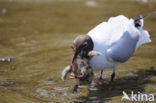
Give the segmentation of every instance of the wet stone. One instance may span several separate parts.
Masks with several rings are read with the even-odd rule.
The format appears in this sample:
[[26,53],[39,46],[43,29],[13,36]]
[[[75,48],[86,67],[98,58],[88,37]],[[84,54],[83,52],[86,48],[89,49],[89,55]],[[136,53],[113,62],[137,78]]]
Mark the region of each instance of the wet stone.
[[13,59],[14,58],[0,58],[0,62],[11,62]]

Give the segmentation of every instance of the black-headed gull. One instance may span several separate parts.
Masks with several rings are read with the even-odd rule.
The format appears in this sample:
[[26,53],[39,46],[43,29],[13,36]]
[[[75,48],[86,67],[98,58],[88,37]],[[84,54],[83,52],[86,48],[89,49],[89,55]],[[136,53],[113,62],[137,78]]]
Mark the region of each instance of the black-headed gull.
[[102,71],[107,68],[112,68],[113,70],[113,72],[111,78],[111,82],[115,76],[115,72],[116,68],[119,64],[123,63],[129,59],[137,49],[140,45],[150,42],[151,42],[149,35],[149,33],[145,30],[143,30],[143,20],[142,16],[139,16],[135,19],[137,20],[129,19],[122,15],[118,15],[120,16],[112,17],[106,22],[103,22],[94,28],[85,35],[79,35],[74,41],[74,54],[72,62],[74,66],[74,62],[75,58],[79,55],[82,58],[88,58],[87,56],[88,52],[92,50],[97,51],[102,53],[102,55],[93,57],[89,62],[89,65],[94,69],[98,70],[102,70]]

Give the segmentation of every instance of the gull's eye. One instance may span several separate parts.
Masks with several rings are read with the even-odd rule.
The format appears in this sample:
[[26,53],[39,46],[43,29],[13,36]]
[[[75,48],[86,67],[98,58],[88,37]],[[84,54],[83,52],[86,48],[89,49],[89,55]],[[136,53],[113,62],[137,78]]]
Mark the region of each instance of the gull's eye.
[[84,42],[82,47],[84,48],[84,47],[88,46],[88,43],[86,42]]

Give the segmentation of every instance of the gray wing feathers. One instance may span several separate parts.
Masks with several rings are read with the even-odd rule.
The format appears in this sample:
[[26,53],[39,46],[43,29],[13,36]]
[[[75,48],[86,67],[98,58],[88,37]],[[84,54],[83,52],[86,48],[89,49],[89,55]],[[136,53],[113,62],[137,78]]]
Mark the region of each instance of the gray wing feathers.
[[127,61],[133,54],[135,50],[137,42],[138,42],[139,38],[139,36],[131,37],[130,33],[128,31],[124,32],[124,33],[120,40],[118,41],[113,45],[109,48],[107,49],[106,54],[106,55],[114,61],[118,62],[122,62],[120,63]]

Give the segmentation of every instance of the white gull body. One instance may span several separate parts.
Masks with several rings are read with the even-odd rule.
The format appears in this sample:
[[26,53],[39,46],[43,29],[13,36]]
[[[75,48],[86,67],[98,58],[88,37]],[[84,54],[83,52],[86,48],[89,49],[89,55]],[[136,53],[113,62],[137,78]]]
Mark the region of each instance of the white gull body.
[[149,33],[145,30],[142,29],[143,25],[143,19],[141,19],[141,26],[138,28],[135,27],[133,19],[129,19],[126,17],[122,15],[116,17],[112,17],[106,22],[102,22],[102,23],[98,25],[90,31],[89,31],[87,35],[89,35],[91,38],[93,42],[94,46],[93,50],[101,52],[103,54],[100,56],[96,56],[91,59],[89,63],[90,63],[90,65],[93,69],[102,70],[106,69],[107,68],[112,68],[115,73],[115,71],[116,66],[117,66],[121,63],[125,62],[126,61],[130,58],[140,45],[150,42],[151,42],[149,35]]

